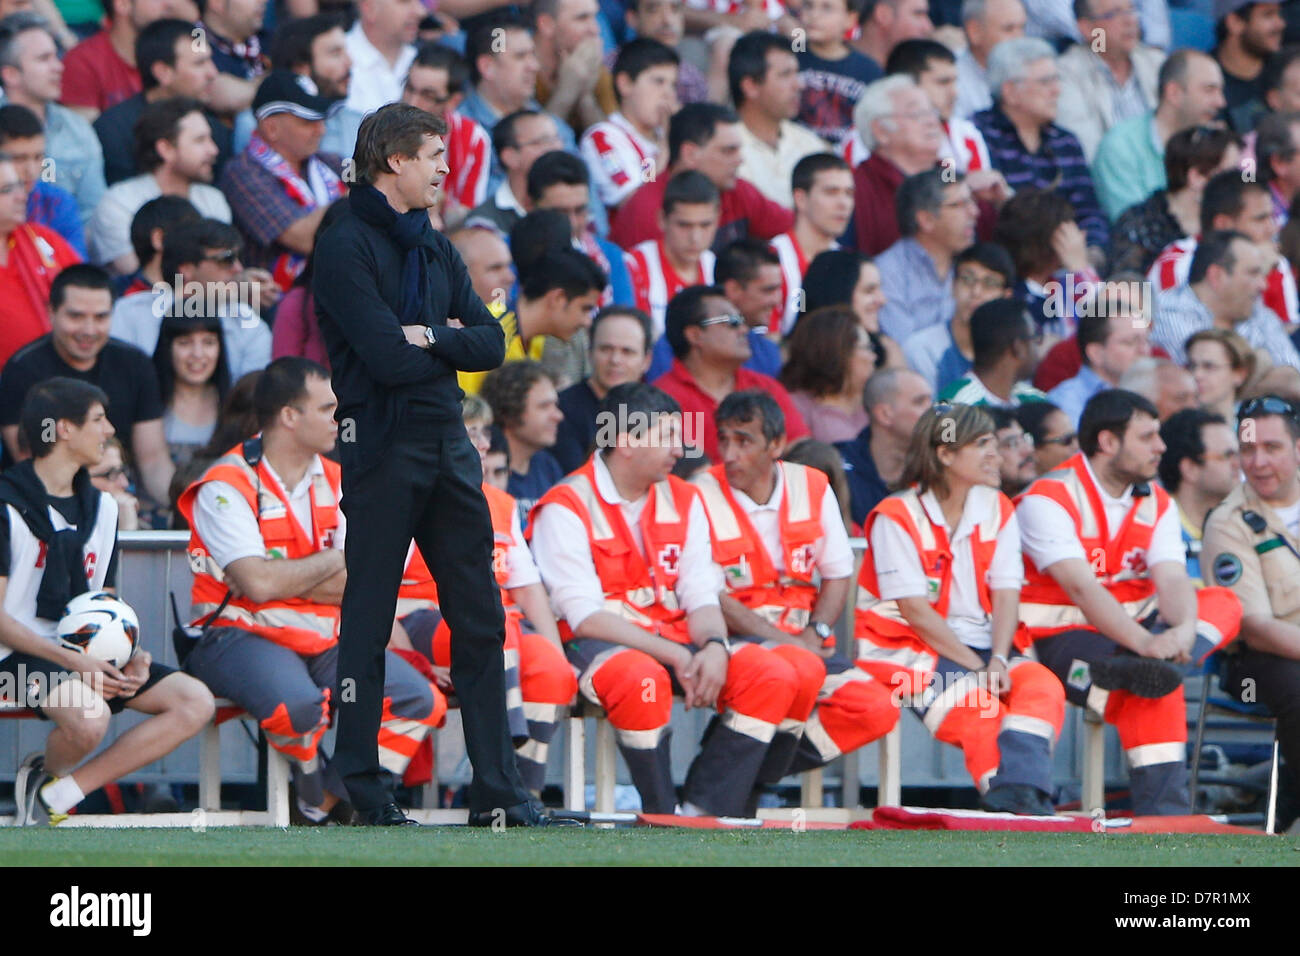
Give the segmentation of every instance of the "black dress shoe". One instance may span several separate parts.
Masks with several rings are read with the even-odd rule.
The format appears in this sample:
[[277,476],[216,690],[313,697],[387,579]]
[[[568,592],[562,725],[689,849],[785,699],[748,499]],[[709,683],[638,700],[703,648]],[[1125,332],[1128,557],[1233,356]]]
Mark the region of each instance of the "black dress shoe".
[[472,827],[540,827],[563,826],[582,826],[582,821],[571,819],[557,820],[549,815],[541,805],[533,801],[529,801],[506,808],[497,808],[481,811],[471,811],[467,824]]
[[992,788],[980,798],[980,808],[987,812],[999,812],[1033,816],[1053,815],[1054,811],[1041,792],[1036,788],[1026,784],[1006,784]]
[[358,811],[354,819],[354,825],[361,826],[400,826],[419,827],[423,825],[407,816],[395,803],[389,803],[379,808],[364,812]]

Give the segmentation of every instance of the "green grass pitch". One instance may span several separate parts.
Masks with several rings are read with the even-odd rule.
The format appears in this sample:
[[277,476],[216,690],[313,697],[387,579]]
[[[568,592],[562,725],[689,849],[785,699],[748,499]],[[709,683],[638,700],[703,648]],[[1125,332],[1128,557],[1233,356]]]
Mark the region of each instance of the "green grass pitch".
[[450,827],[398,831],[357,828],[230,829],[188,830],[66,830],[0,829],[0,868],[25,865],[112,866],[262,865],[267,866],[534,865],[557,866],[907,866],[1300,866],[1300,841],[1289,837],[1190,835],[836,831],[714,831],[651,829],[578,829],[489,831]]

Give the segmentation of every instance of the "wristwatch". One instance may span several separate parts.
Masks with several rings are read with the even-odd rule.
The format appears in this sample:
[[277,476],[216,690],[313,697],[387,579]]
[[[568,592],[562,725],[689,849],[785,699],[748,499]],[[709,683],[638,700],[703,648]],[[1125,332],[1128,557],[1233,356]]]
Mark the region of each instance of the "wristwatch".
[[425,336],[428,348],[433,348],[436,344],[436,337],[433,327],[425,326]]
[[830,625],[824,622],[811,622],[811,626],[815,634],[824,647],[829,646],[829,642],[833,640],[833,631]]
[[715,636],[707,639],[704,646],[706,648],[709,644],[716,643],[720,644],[729,657],[732,655],[733,650],[731,642],[724,636]]

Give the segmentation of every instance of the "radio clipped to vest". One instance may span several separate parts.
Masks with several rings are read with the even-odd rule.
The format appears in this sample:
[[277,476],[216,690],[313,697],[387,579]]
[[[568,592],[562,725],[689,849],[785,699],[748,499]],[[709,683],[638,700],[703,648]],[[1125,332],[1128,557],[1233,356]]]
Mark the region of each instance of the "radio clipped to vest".
[[[190,654],[229,604],[233,596],[233,589],[228,590],[215,610],[198,624],[188,625],[182,623],[174,593],[169,593],[174,623],[172,634],[174,649],[176,653],[178,666],[183,668]],[[241,447],[241,452],[245,460],[257,475],[258,487],[258,496],[260,500],[261,482],[257,467],[263,456],[261,435],[259,434],[246,440]]]
[[[1274,537],[1256,544],[1255,549],[1256,553],[1261,555],[1280,547],[1284,547],[1291,551],[1294,556],[1300,559],[1300,552],[1280,533],[1275,533]],[[1268,530],[1266,520],[1256,512],[1250,510],[1242,511],[1242,519],[1255,534],[1262,535]]]

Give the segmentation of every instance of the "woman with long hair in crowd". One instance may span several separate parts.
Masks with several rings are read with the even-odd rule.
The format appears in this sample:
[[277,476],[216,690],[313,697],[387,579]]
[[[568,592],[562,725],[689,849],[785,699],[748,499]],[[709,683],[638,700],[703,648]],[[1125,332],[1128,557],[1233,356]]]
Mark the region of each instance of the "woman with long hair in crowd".
[[803,280],[804,316],[825,307],[835,305],[848,306],[869,335],[878,355],[877,367],[907,367],[900,344],[880,331],[879,314],[886,301],[879,270],[872,260],[854,251],[837,249],[822,252],[811,261]]
[[163,422],[165,435],[173,462],[178,468],[184,466],[211,438],[217,426],[222,402],[230,386],[230,374],[221,318],[215,317],[169,317],[162,322],[153,359],[164,407]]
[[869,542],[861,573],[854,630],[860,646],[858,665],[894,690],[903,704],[913,707],[937,739],[961,748],[984,809],[1036,815],[1052,815],[1052,748],[1064,718],[1064,690],[1052,672],[1016,652],[1013,641],[1017,631],[1023,567],[1019,531],[1012,503],[1000,490],[1000,459],[993,420],[980,408],[942,403],[926,411],[917,422],[898,488],[868,515],[863,531]]
[[177,468],[169,488],[169,497],[171,504],[171,528],[187,530],[189,526],[175,506],[180,494],[207,469],[212,462],[235,446],[256,434],[259,430],[253,395],[261,371],[253,371],[242,376],[226,392],[218,417],[216,428],[205,446],[197,450],[186,464]]
[[806,315],[796,324],[788,342],[788,354],[780,375],[780,381],[790,393],[792,401],[809,428],[813,439],[828,443],[851,440],[868,424],[869,418],[863,406],[863,387],[876,368],[877,356],[867,331],[848,306],[828,306]]

